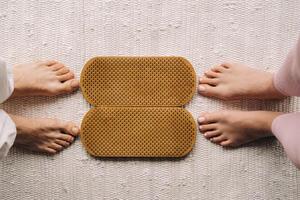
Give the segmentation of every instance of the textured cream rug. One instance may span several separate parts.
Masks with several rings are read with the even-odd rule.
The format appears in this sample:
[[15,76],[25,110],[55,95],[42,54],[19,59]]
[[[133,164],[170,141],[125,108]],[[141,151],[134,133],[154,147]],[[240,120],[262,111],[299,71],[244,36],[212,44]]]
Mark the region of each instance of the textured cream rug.
[[[273,71],[278,69],[289,50],[296,41],[300,27],[300,0],[255,0],[249,1],[227,0],[189,0],[173,1],[147,0],[121,1],[115,0],[93,1],[74,0],[70,1],[56,0],[33,0],[29,1],[3,0],[0,4],[0,56],[5,58],[11,65],[27,61],[50,58],[60,60],[72,68],[78,76],[86,60],[95,55],[177,55],[186,57],[191,61],[199,75],[211,66],[225,60],[232,60],[245,63],[257,68]],[[223,199],[281,199],[285,200],[300,199],[300,174],[287,158],[282,148],[275,139],[265,139],[235,150],[225,150],[205,140],[202,136],[198,135],[195,148],[189,156],[182,160],[118,159],[94,159],[87,155],[79,139],[70,148],[55,156],[38,155],[13,149],[5,160],[0,162],[0,199],[171,199]],[[26,98],[7,102],[3,106],[6,111],[30,117],[53,117],[80,122],[84,114],[90,108],[80,93],[54,98]],[[255,110],[274,110],[290,112],[300,110],[300,100],[295,98],[279,102],[253,101],[243,101],[223,102],[195,95],[191,103],[186,106],[195,118],[202,112],[230,109]]]

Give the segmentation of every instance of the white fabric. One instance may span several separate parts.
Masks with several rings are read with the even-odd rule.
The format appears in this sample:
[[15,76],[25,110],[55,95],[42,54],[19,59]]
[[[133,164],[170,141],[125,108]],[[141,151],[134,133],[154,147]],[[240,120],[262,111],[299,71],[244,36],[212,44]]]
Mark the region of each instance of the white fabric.
[[8,67],[7,66],[4,60],[0,58],[0,103],[2,103],[12,94],[14,87],[13,75],[12,68]]
[[[8,115],[7,113],[0,109],[0,159],[2,159],[6,156],[14,142],[16,135],[16,127],[14,123]],[[12,94],[14,86],[12,69],[7,67],[5,62],[1,59],[0,60],[0,103],[2,103]]]

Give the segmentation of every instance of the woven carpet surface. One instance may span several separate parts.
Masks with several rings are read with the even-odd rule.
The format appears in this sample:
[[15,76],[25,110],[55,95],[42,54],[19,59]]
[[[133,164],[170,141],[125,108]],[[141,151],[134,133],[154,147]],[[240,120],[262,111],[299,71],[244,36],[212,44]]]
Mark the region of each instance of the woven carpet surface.
[[[10,65],[40,59],[57,59],[73,69],[78,77],[85,62],[93,56],[106,55],[142,55],[165,56],[170,55],[186,57],[193,65],[198,76],[214,64],[230,60],[244,63],[256,68],[273,72],[279,68],[289,50],[297,40],[300,27],[300,0],[255,0],[249,1],[227,0],[182,0],[178,1],[146,0],[119,1],[115,0],[92,1],[76,0],[32,0],[28,1],[4,0],[0,2],[0,54]],[[54,157],[26,152],[13,148],[6,159],[0,162],[0,199],[150,199],[178,199],[182,200],[205,199],[263,199],[281,199],[285,200],[300,199],[300,174],[287,158],[281,146],[275,138],[261,140],[237,149],[226,150],[209,142],[198,134],[193,151],[185,159],[94,159],[87,154],[79,139],[69,148]],[[47,98],[25,98],[11,100],[0,106],[8,112],[31,117],[48,117],[74,121],[79,124],[84,114],[90,109],[90,105],[85,101],[80,91],[73,94]],[[224,102],[195,95],[193,99],[186,107],[196,119],[201,112],[233,109],[246,110],[269,110],[289,112],[300,111],[300,99],[292,98],[281,101],[264,101],[248,100]]]

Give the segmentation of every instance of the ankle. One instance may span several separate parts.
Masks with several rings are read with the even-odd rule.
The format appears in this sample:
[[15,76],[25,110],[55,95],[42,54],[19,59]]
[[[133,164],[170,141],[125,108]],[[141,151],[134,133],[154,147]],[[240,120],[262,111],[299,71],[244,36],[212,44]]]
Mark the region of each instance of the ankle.
[[13,68],[14,80],[14,90],[11,96],[12,97],[18,97],[22,96],[22,93],[24,93],[24,89],[22,85],[20,85],[20,83],[22,79],[19,72],[18,71],[18,66],[14,66]]
[[11,96],[11,98],[19,97],[24,96],[22,94],[22,90],[20,89],[16,86],[15,86],[14,90]]
[[28,119],[24,117],[11,114],[9,114],[10,118],[12,119],[16,126],[17,132],[17,134],[19,134],[31,132],[31,129],[32,125],[30,124],[30,120],[28,120]]
[[271,78],[268,82],[266,90],[268,91],[269,95],[277,98],[282,99],[287,97],[289,97],[283,94],[278,90],[276,88],[274,84],[274,75],[272,74]]
[[262,131],[268,132],[271,133],[272,131],[272,124],[274,119],[280,115],[284,114],[281,112],[277,112],[261,111],[257,112],[259,113],[255,113],[257,121],[257,127]]

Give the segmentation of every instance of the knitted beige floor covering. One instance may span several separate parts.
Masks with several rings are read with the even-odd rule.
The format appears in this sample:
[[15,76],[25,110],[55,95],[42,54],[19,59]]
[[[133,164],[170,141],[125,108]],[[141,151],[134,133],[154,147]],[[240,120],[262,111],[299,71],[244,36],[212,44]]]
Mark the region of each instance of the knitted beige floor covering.
[[[233,0],[132,0],[128,1],[112,0],[93,1],[75,0],[32,0],[28,1],[0,0],[0,56],[6,60],[9,66],[35,60],[54,59],[60,61],[70,68],[78,79],[86,61],[98,55],[122,55],[141,56],[148,55],[159,56],[179,55],[189,59],[198,77],[212,67],[225,61],[239,62],[259,70],[275,72],[279,69],[286,56],[298,38],[300,27],[300,0],[253,0],[249,1]],[[291,200],[300,199],[300,173],[289,160],[279,142],[274,138],[262,139],[236,149],[226,149],[210,142],[197,130],[197,138],[191,152],[184,159],[96,158],[89,155],[83,146],[80,138],[76,139],[72,145],[55,156],[50,156],[29,152],[16,148],[11,149],[6,159],[0,162],[0,199],[7,200],[126,200],[278,200]],[[52,97],[31,97],[11,99],[0,107],[9,113],[32,118],[55,118],[76,123],[80,125],[84,116],[91,108],[80,90],[71,94]],[[215,112],[235,110],[265,110],[285,112],[300,112],[300,98],[290,98],[280,101],[261,101],[250,99],[231,101],[225,101],[213,98],[207,98],[197,94],[183,107],[196,119],[204,112]]]

